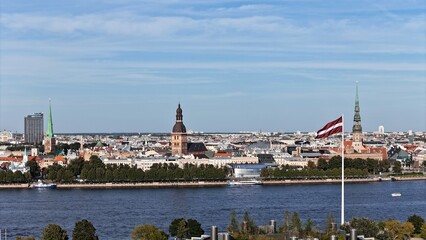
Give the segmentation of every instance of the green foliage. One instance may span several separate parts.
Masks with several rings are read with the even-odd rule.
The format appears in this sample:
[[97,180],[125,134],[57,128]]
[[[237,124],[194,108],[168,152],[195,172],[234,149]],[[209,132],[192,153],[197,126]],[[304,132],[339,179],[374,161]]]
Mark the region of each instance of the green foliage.
[[[341,175],[341,160],[340,156],[331,158],[328,163],[325,159],[319,159],[316,167],[312,164],[306,168],[301,170],[287,166],[280,166],[279,168],[271,169],[270,168],[262,169],[261,173],[261,177],[268,178],[295,179],[312,179],[335,178],[339,178]],[[362,159],[345,159],[345,177],[365,177],[372,173],[376,173],[379,171],[384,171],[385,166],[380,166],[380,163],[378,161],[371,159],[364,160]]]
[[26,163],[26,167],[29,167],[30,168],[30,172],[32,179],[33,179],[39,176],[40,174],[40,167],[36,161],[35,160],[31,160]]
[[30,179],[31,181],[31,175],[28,173],[24,174],[20,171],[13,172],[10,170],[1,170],[0,168],[0,183],[4,183],[8,184],[13,183],[27,183]]
[[146,224],[142,225],[140,225],[135,227],[132,232],[131,235],[131,239],[134,240],[167,240],[168,236],[162,231],[161,231],[156,227],[152,225]]
[[387,220],[389,221],[384,222],[384,228],[394,240],[399,239],[404,239],[405,237],[409,237],[414,231],[414,227],[412,223],[408,222],[402,223],[398,221],[391,220]]
[[401,163],[402,162],[396,161],[395,162],[393,168],[393,172],[396,173],[400,173],[402,172]]
[[230,222],[227,228],[227,231],[231,233],[235,233],[239,232],[239,225],[238,221],[236,217],[236,213],[235,210],[232,210],[230,216]]
[[171,236],[177,236],[178,227],[181,221],[185,221],[185,219],[183,218],[177,218],[179,219],[174,219],[170,225],[169,228],[169,232]]
[[420,234],[422,229],[422,227],[425,222],[425,220],[421,217],[417,215],[413,215],[408,217],[407,222],[408,222],[412,223],[415,229],[414,230],[414,234]]
[[294,212],[292,216],[290,228],[292,236],[296,236],[298,239],[302,233],[303,229],[302,228],[302,223],[297,213],[298,212]]
[[243,233],[254,234],[258,233],[257,232],[257,227],[254,221],[254,220],[251,219],[248,212],[244,212],[243,217],[243,219],[241,225],[242,225],[241,229]]
[[188,219],[187,222],[188,232],[188,236],[189,238],[194,237],[198,237],[204,234],[204,230],[201,228],[201,224],[196,220],[192,219]]
[[179,218],[173,220],[169,227],[169,232],[171,236],[175,236],[179,239],[195,237],[198,237],[204,234],[204,230],[201,228],[201,224],[197,221],[193,219],[189,219]]
[[325,223],[325,232],[330,235],[335,233],[336,229],[335,230],[335,225],[336,223],[334,218],[332,214],[330,212],[327,216]]
[[98,236],[96,234],[96,230],[92,223],[85,219],[82,220],[77,222],[76,221],[72,236],[73,240],[98,240]]
[[353,218],[350,222],[350,227],[356,229],[358,235],[363,235],[366,237],[375,237],[379,232],[379,227],[377,223],[369,219],[365,218]]
[[54,224],[50,224],[44,228],[41,235],[41,240],[68,240],[68,235],[66,230],[61,228],[59,225]]
[[422,226],[420,236],[425,239],[426,239],[426,224],[425,222]]

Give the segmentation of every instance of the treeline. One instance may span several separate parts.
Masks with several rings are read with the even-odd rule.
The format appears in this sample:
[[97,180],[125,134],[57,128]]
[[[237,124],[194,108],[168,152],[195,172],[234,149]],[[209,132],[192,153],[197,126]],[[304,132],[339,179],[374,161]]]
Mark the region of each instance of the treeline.
[[197,179],[198,180],[224,180],[228,174],[228,170],[225,168],[218,168],[211,165],[199,165],[185,164],[183,169],[178,167],[178,165],[173,163],[153,164],[149,170],[145,171],[135,166],[110,164],[106,165],[96,156],[92,156],[89,162],[82,159],[77,159],[72,161],[66,166],[62,166],[58,164],[54,164],[52,165],[44,171],[44,177],[50,180],[58,182],[69,183],[79,178],[91,182],[136,182],[159,181],[175,181],[180,180],[184,181]]
[[[345,163],[345,169],[350,169],[367,170],[369,173],[388,172],[391,165],[389,160],[384,160],[380,161],[368,158],[369,159],[363,159],[357,158],[353,159],[349,158],[345,158],[344,165]],[[324,159],[320,158],[317,163],[316,167],[317,169],[326,170],[341,168],[341,163],[342,161],[340,156],[334,156],[328,161]]]
[[[321,178],[341,178],[341,170],[340,168],[324,170],[316,169],[310,169],[306,168],[299,170],[292,168],[284,166],[284,167],[272,169],[270,168],[262,169],[261,173],[261,177],[266,178],[278,178],[293,179],[308,178],[312,179]],[[350,169],[345,168],[345,177],[365,177],[369,175],[367,170],[356,169],[348,168]]]
[[0,168],[0,183],[4,184],[19,183],[27,183],[31,181],[32,179],[32,177],[30,173],[28,172],[24,174],[20,171],[17,171],[13,172],[10,170],[1,170]]
[[[381,240],[420,238],[426,238],[426,224],[422,216],[414,215],[409,216],[406,222],[389,219],[385,221],[374,221],[367,218],[354,218],[339,227],[332,215],[328,214],[322,227],[309,218],[303,222],[300,218],[297,212],[292,213],[285,211],[281,224],[265,225],[257,225],[248,212],[244,212],[242,219],[238,220],[236,212],[232,210],[226,232],[236,240],[265,240],[282,239],[286,240],[295,239],[312,239],[329,240],[333,234],[339,239],[346,239],[346,235],[351,233],[352,228],[356,230],[356,235],[363,235],[367,238],[373,238]],[[205,232],[198,221],[194,219],[177,218],[173,220],[169,226],[169,230],[168,234],[155,226],[148,224],[139,225],[134,227],[130,235],[131,240],[167,240],[171,236],[179,240],[188,239],[201,236]],[[82,220],[76,222],[71,236],[73,240],[99,240],[95,227],[87,220]],[[57,224],[50,224],[42,230],[40,240],[66,240],[71,239],[68,235],[67,231]],[[17,237],[16,240],[36,240],[32,235],[27,237]]]
[[[320,158],[315,166],[314,162],[309,162],[307,167],[300,169],[287,165],[276,168],[266,168],[261,171],[261,177],[268,178],[336,178],[341,176],[341,156],[336,156],[328,160]],[[372,159],[353,159],[345,158],[345,177],[365,177],[371,174],[376,174],[379,172],[389,172],[390,164],[388,160],[379,161]]]

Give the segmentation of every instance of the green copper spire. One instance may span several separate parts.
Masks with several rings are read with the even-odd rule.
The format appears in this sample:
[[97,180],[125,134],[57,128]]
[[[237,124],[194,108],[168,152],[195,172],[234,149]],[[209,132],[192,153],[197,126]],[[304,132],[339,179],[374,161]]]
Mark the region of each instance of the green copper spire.
[[353,132],[362,132],[361,122],[360,111],[359,103],[358,90],[358,83],[357,81],[356,88],[355,106],[354,123],[353,128]]
[[51,109],[51,99],[49,99],[49,110],[48,121],[47,132],[46,134],[47,138],[52,138],[54,137],[53,130],[52,112]]

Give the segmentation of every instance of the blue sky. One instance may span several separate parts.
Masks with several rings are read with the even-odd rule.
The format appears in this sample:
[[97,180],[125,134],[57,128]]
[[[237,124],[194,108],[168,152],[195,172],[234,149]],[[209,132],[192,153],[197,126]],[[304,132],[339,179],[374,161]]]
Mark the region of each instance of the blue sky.
[[34,1],[14,0],[2,1],[0,11],[0,129],[23,132],[23,115],[48,111],[48,98],[52,99],[55,132],[170,132],[173,125],[177,103],[181,100],[186,128],[198,131],[316,131],[326,123],[343,113],[346,119],[345,131],[349,131],[352,124],[356,80],[359,84],[362,124],[365,131],[375,131],[379,125],[384,125],[386,131],[426,131],[426,0],[363,0],[322,1],[299,0],[264,1],[226,1],[216,0],[188,1],[174,0],[166,1],[114,0]]

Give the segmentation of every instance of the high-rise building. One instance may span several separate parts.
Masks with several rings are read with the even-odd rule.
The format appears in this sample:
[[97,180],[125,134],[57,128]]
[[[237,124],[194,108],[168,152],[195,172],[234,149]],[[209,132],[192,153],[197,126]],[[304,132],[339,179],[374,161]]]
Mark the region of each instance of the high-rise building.
[[187,154],[187,134],[185,125],[183,123],[183,116],[181,107],[179,102],[176,112],[176,122],[172,130],[172,155],[177,155],[181,156]]
[[36,144],[42,142],[43,138],[44,131],[43,124],[43,113],[35,113],[31,115],[27,115],[24,119],[24,134],[25,142],[27,143]]
[[384,134],[385,133],[384,126],[383,127],[382,125],[378,127],[378,133],[380,134]]
[[44,139],[44,152],[47,153],[54,152],[56,149],[56,140],[54,136],[53,129],[53,123],[51,107],[51,102],[49,98],[49,112],[48,117],[47,130],[46,135]]
[[355,151],[360,152],[364,149],[363,144],[363,136],[361,123],[360,110],[359,104],[358,89],[358,83],[357,81],[356,87],[355,106],[354,120],[352,131],[352,147],[353,147]]

